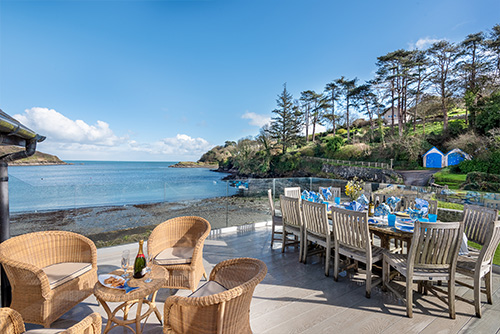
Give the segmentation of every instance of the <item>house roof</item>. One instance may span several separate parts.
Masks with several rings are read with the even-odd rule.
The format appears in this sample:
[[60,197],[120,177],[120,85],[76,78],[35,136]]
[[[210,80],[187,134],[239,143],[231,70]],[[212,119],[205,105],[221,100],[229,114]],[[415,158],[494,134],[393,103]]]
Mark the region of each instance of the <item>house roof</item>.
[[424,153],[423,157],[424,156],[430,153],[438,153],[444,156],[445,154],[438,149],[435,146],[433,147],[425,153]]

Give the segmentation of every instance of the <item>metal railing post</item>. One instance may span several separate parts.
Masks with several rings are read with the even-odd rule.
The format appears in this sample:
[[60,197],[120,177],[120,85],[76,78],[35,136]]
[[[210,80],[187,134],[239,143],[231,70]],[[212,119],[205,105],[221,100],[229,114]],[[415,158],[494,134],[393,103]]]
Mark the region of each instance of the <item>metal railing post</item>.
[[[8,163],[1,161],[0,164],[0,243],[10,238],[10,228],[9,205],[8,182]],[[11,286],[2,265],[0,268],[1,286],[1,303],[2,307],[6,307],[10,306],[11,301],[12,297],[11,290]]]

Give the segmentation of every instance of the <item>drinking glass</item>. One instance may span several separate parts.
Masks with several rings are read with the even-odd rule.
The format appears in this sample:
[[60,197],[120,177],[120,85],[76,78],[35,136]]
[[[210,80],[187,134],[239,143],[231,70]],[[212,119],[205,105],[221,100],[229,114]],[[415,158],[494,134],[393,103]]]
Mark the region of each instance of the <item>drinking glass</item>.
[[124,272],[123,275],[120,275],[124,278],[128,277],[126,272],[130,264],[130,251],[128,250],[126,250],[122,252],[121,265],[122,268]]
[[153,260],[151,255],[148,252],[147,257],[147,261],[146,272],[148,276],[145,280],[145,281],[143,282],[148,283],[152,281],[151,277],[152,265],[153,264],[152,261]]

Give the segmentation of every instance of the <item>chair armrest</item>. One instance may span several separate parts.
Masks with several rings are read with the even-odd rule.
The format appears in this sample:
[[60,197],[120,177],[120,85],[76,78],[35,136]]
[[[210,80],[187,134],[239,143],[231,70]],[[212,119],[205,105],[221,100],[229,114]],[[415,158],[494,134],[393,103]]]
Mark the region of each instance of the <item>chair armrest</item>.
[[167,298],[164,304],[164,323],[166,327],[170,327],[169,318],[171,312],[172,314],[172,308],[178,307],[185,312],[187,308],[195,308],[200,309],[217,305],[235,298],[241,295],[246,291],[242,287],[237,287],[217,294],[201,297],[191,297],[175,296],[171,296]]
[[79,334],[83,333],[96,334],[100,334],[102,329],[102,319],[100,315],[96,312],[94,312],[75,325],[69,328],[65,331],[61,332],[61,334]]
[[0,308],[0,333],[5,333],[20,334],[25,332],[25,328],[23,320],[20,314],[16,311],[10,308],[4,307],[6,308]]
[[192,267],[196,265],[198,261],[196,260],[202,260],[202,253],[204,245],[204,243],[206,239],[210,233],[210,229],[207,229],[198,239],[196,243],[194,248],[193,253],[191,264]]
[[44,299],[48,299],[53,292],[50,288],[50,284],[47,276],[43,270],[33,265],[12,260],[8,260],[4,259],[2,263],[8,278],[11,284],[11,286],[27,293],[41,295]]

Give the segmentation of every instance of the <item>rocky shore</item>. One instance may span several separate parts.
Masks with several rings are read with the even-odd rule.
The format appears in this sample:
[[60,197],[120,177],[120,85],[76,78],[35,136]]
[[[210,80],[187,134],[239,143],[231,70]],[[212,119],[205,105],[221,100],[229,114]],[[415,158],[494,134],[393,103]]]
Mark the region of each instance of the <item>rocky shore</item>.
[[218,168],[218,164],[211,163],[195,162],[186,161],[182,161],[175,164],[169,166],[169,167],[174,168],[207,168],[216,169]]
[[95,242],[98,247],[134,241],[146,238],[155,226],[171,218],[182,216],[199,216],[208,220],[213,229],[256,222],[267,221],[271,219],[267,197],[234,197],[222,197],[200,200],[171,203],[138,204],[134,205],[82,208],[66,210],[12,214],[10,218],[11,222],[10,228],[11,236],[37,231],[54,230],[63,230],[76,232],[87,236]]

